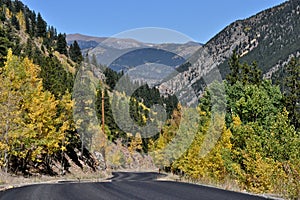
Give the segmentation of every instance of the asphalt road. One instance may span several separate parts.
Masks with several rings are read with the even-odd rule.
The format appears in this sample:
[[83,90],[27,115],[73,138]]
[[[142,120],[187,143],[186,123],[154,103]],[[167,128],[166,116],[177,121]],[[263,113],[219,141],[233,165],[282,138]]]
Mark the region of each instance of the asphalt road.
[[225,200],[243,200],[266,199],[259,197],[217,189],[203,186],[176,182],[164,181],[156,181],[156,177],[160,175],[156,173],[137,173],[115,172],[111,182],[91,183],[65,183],[51,184],[31,185],[0,192],[0,200],[79,200],[115,200],[119,199],[130,200],[186,200],[216,200],[220,199]]

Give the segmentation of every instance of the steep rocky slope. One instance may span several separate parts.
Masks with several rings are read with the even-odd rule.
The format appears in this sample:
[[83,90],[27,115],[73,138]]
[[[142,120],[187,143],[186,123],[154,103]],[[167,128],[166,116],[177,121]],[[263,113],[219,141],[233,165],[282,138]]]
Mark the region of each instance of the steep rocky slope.
[[[161,85],[160,88],[161,92],[172,93],[178,93],[178,97],[186,97],[187,95],[184,88],[192,87],[200,96],[203,87],[215,79],[219,79],[224,78],[229,71],[227,61],[235,49],[243,61],[251,62],[256,61],[259,67],[265,75],[269,77],[292,56],[299,56],[300,46],[300,0],[291,0],[275,7],[261,12],[245,20],[239,20],[231,24],[225,28],[218,34],[209,41],[190,58],[188,63],[179,67],[180,74]],[[187,101],[194,102],[198,99],[194,98]]]

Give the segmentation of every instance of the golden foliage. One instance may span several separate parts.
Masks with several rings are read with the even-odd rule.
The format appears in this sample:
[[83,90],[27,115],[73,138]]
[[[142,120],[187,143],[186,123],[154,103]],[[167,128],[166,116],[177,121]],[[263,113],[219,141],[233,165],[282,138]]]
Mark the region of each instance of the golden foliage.
[[3,72],[0,77],[1,81],[0,91],[1,95],[0,100],[0,105],[1,127],[7,128],[0,128],[0,151],[6,154],[0,154],[0,162],[1,166],[8,166],[7,155],[14,156],[17,161],[19,160],[22,164],[21,168],[26,168],[26,165],[31,161],[39,163],[44,161],[58,152],[66,150],[67,140],[66,140],[68,132],[75,130],[72,118],[72,114],[73,102],[69,93],[63,96],[61,100],[56,100],[54,96],[49,92],[43,90],[42,81],[39,77],[40,68],[27,58],[21,59],[13,55],[11,50],[9,49]]

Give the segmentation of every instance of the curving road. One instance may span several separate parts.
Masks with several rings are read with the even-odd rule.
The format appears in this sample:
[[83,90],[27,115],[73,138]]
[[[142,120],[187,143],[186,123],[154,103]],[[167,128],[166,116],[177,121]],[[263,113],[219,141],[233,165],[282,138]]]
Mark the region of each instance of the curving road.
[[216,200],[220,199],[237,200],[244,200],[265,199],[265,198],[227,191],[208,187],[184,183],[165,181],[155,181],[159,174],[155,173],[139,173],[115,172],[113,178],[111,178],[111,182],[89,183],[65,183],[51,184],[31,185],[0,192],[0,200],[12,200],[16,199],[29,200],[117,200],[121,199],[128,200],[184,200],[201,200],[199,199],[208,200]]

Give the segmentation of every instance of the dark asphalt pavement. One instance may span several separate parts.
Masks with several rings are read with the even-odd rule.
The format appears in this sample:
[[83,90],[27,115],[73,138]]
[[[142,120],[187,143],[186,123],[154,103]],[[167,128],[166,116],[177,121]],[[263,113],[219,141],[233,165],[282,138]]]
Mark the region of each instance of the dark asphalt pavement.
[[202,186],[184,183],[167,181],[156,181],[156,179],[159,174],[155,173],[139,173],[115,172],[111,182],[87,183],[67,183],[49,184],[31,185],[0,192],[0,200],[116,200],[120,199],[129,200],[206,200],[245,200],[266,199],[260,197],[239,193],[232,192],[218,189]]

